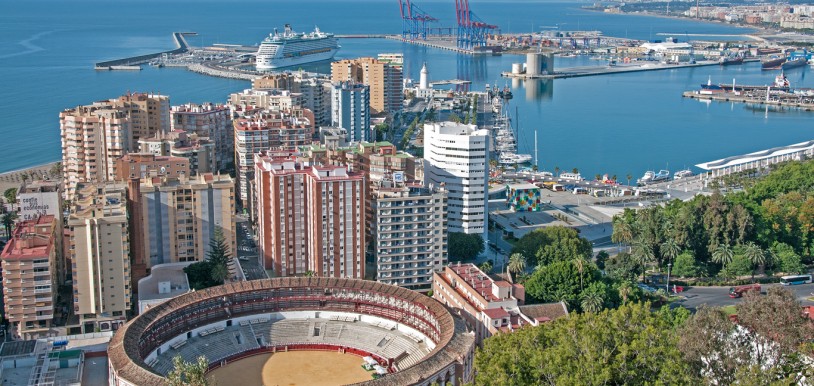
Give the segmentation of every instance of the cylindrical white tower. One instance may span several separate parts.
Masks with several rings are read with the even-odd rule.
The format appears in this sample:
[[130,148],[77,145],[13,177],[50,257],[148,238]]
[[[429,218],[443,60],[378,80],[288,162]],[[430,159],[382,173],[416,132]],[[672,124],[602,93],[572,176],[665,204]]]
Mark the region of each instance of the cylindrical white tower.
[[425,62],[420,72],[420,83],[419,87],[421,90],[425,90],[429,88],[428,77],[428,71]]

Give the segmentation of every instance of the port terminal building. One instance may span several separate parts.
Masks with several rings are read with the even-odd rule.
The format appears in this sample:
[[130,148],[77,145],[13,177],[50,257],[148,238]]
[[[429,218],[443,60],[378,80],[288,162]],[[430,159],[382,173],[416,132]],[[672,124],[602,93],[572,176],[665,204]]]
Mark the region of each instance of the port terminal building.
[[814,157],[814,140],[813,140],[786,146],[773,148],[743,155],[729,157],[695,165],[697,167],[706,171],[708,177],[715,178],[745,171],[766,168],[772,165],[789,161],[799,161]]

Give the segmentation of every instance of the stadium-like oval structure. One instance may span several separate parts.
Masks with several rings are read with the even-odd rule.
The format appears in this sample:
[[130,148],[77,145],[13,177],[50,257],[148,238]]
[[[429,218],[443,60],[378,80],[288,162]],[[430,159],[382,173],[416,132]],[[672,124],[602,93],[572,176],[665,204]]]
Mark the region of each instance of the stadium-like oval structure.
[[187,361],[193,361],[200,355],[204,355],[210,364],[210,371],[255,355],[287,351],[331,351],[367,357],[383,374],[380,378],[357,383],[367,385],[428,385],[434,382],[457,384],[470,381],[475,341],[474,334],[468,333],[462,320],[452,315],[446,307],[425,295],[399,287],[363,280],[335,278],[278,278],[234,283],[185,294],[149,309],[123,326],[111,340],[108,351],[111,379],[115,384],[145,386],[166,384],[166,375],[172,370],[172,358],[179,355]]

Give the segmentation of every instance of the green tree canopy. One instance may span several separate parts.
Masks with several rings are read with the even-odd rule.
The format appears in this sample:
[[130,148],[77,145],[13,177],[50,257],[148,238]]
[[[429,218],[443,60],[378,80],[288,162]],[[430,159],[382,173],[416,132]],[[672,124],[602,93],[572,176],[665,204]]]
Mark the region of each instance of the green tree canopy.
[[592,283],[600,279],[601,275],[596,267],[590,263],[585,265],[582,275],[582,284],[580,280],[580,275],[573,261],[559,261],[548,265],[538,267],[525,283],[527,294],[540,302],[556,302],[563,301],[567,303],[570,308],[580,308],[582,288],[588,287]]
[[610,278],[617,280],[623,280],[636,281],[639,274],[641,274],[641,266],[631,254],[624,252],[618,254],[609,258],[605,264],[605,271]]
[[197,361],[193,363],[184,361],[180,355],[176,355],[173,359],[173,368],[169,373],[167,377],[167,386],[208,386],[209,383],[206,377],[206,372],[208,369],[209,364],[205,356],[202,355],[198,357]]
[[514,246],[512,253],[519,253],[527,257],[533,256],[534,262],[538,265],[546,265],[557,261],[572,260],[577,258],[590,259],[592,256],[592,247],[590,242],[585,239],[580,237],[577,231],[571,228],[560,226],[551,226],[542,228],[528,233],[521,238]]
[[680,254],[676,257],[675,262],[672,268],[672,275],[679,277],[696,277],[699,273],[699,269],[697,265],[694,257],[691,251],[685,250]]
[[208,261],[210,264],[212,279],[219,284],[223,284],[228,275],[228,267],[227,267],[230,257],[230,249],[225,240],[221,229],[217,227],[214,233],[214,237],[210,241],[210,249],[207,255]]
[[470,260],[475,258],[485,250],[483,238],[480,234],[467,234],[460,232],[449,232],[448,237],[448,252],[450,261],[455,261]]
[[677,339],[675,320],[680,318],[673,315],[673,311],[652,313],[649,304],[628,304],[617,309],[592,313],[576,314],[534,327],[528,327],[510,334],[501,334],[487,339],[477,351],[475,359],[475,385],[645,385],[685,385],[694,384],[698,380],[691,375],[689,367],[681,359],[681,354],[676,345]]

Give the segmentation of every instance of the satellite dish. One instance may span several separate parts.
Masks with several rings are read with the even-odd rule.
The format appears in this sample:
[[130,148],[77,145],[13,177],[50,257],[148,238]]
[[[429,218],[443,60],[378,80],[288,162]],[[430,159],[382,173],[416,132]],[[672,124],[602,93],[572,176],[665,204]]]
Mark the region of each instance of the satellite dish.
[[162,166],[160,170],[162,174],[163,173],[166,173],[166,168]]

